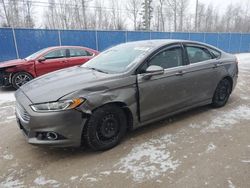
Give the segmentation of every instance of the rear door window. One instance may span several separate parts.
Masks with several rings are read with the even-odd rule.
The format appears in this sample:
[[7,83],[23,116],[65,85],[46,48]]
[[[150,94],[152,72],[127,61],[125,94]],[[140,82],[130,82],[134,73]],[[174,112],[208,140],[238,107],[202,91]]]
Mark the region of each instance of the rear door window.
[[93,55],[89,52],[85,50],[79,49],[69,49],[70,55],[70,57],[75,57],[86,56],[90,56]]
[[212,59],[213,59],[213,57],[207,49],[205,48],[193,46],[187,46],[186,48],[188,57],[191,64],[192,64],[205,61]]

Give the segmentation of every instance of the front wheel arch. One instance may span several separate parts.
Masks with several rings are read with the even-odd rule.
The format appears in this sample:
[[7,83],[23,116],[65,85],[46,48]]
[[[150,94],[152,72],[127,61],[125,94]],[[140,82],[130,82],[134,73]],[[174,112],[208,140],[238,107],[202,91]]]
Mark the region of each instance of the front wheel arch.
[[[96,108],[88,118],[88,119],[84,126],[82,134],[82,138],[83,144],[87,144],[88,146],[94,150],[106,150],[111,148],[117,145],[121,140],[127,131],[128,121],[124,110],[114,103],[109,103]],[[108,138],[106,141],[99,138],[104,138],[98,136],[97,132],[102,127],[99,126],[103,124],[99,124],[100,118],[105,118],[106,114],[108,117],[110,112],[112,114],[116,117],[115,119],[119,121],[118,117],[121,118],[120,121],[119,127],[117,127],[120,131],[116,133],[118,135],[112,135],[115,137],[111,138]]]
[[31,73],[24,71],[20,71],[16,72],[11,75],[11,80],[10,78],[12,86],[17,89],[19,88],[16,84],[15,82],[14,84],[14,80],[16,76],[21,74],[25,74],[30,77],[30,80],[34,78],[34,77]]
[[115,101],[111,102],[108,102],[102,105],[97,107],[92,110],[92,113],[96,110],[103,107],[107,105],[114,105],[121,108],[124,112],[126,114],[127,120],[128,125],[127,126],[128,130],[132,130],[133,128],[133,119],[134,121],[133,115],[130,109],[127,105],[126,103],[119,101]]

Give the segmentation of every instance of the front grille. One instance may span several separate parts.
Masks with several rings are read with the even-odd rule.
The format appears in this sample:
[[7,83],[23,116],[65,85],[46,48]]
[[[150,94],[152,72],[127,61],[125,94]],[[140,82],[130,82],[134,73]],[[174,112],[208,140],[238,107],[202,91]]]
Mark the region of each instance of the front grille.
[[21,123],[19,119],[18,122],[20,128],[27,137],[29,134],[29,130],[27,130]]
[[28,123],[30,120],[30,116],[26,110],[17,102],[16,103],[16,112],[18,116],[23,122]]

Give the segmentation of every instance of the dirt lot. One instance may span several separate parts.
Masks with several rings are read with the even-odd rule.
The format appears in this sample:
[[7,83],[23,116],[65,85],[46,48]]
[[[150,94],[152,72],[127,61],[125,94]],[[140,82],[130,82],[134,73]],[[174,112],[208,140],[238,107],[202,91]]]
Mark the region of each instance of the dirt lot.
[[118,147],[105,152],[93,152],[82,148],[74,149],[57,149],[41,148],[27,144],[15,121],[14,110],[14,98],[12,89],[1,89],[0,95],[0,187],[123,187],[220,187],[241,187],[250,188],[250,54],[244,54],[238,55],[240,62],[240,73],[238,84],[226,106],[220,109],[213,109],[208,106],[200,108],[181,114],[130,133]]

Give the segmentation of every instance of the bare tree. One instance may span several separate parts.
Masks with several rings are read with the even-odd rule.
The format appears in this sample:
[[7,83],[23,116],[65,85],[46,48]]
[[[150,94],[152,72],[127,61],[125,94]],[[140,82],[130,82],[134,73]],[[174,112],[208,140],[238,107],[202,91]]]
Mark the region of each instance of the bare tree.
[[8,14],[5,0],[2,0],[3,12],[4,10],[4,16],[6,20],[6,27],[10,27],[11,26],[10,21],[9,14]]
[[120,4],[120,2],[116,0],[111,0],[111,20],[113,21],[113,25],[112,28],[118,30],[120,30],[125,29],[125,20],[123,18],[121,9]]
[[167,3],[168,5],[171,9],[172,15],[173,13],[174,21],[173,19],[174,25],[174,31],[177,31],[177,0],[167,0]]
[[153,11],[152,0],[144,0],[142,3],[142,10],[140,14],[142,15],[143,23],[142,21],[145,30],[150,30],[151,26],[151,21],[153,16],[152,15]]
[[82,21],[83,25],[83,27],[85,30],[88,26],[87,17],[86,11],[87,13],[88,3],[92,0],[81,0],[81,7],[82,13],[83,23]]
[[197,6],[197,11],[196,15],[197,13],[197,18],[196,23],[197,21],[195,31],[201,31],[201,30],[203,26],[202,23],[203,25],[203,20],[205,16],[205,5],[201,3],[198,3]]
[[23,0],[23,8],[24,22],[23,26],[27,28],[33,28],[35,26],[34,21],[32,17],[32,2],[29,0]]
[[133,22],[134,31],[135,30],[139,29],[137,27],[138,20],[140,9],[141,0],[129,0],[127,3],[127,10],[129,14],[130,16],[131,14],[131,18],[129,15],[129,20],[130,18]]
[[48,2],[49,4],[48,9],[45,13],[45,27],[52,29],[54,29],[58,27],[56,20],[56,9],[55,0],[49,0]]
[[186,16],[186,12],[188,5],[189,1],[187,0],[178,0],[177,3],[178,3],[177,6],[177,13],[179,16],[179,31],[183,31],[183,27],[184,23],[183,25],[185,14]]
[[4,11],[5,16],[7,24],[5,25],[8,27],[22,27],[22,18],[20,14],[21,7],[20,9],[19,5],[20,7],[20,1],[16,0],[12,0],[7,2],[3,0],[2,0],[2,4]]
[[159,24],[160,22],[159,30],[161,31],[165,31],[165,19],[163,11],[163,7],[165,4],[165,0],[159,0],[159,10],[158,8],[159,12],[159,17],[160,15],[159,21],[160,19]]
[[102,0],[95,0],[94,5],[95,8],[93,12],[91,13],[89,13],[89,22],[90,28],[97,29],[109,29],[113,28],[110,26],[112,25],[110,17],[110,12],[109,12],[106,10],[105,9],[103,4],[104,4]]

